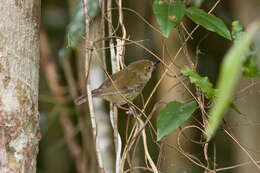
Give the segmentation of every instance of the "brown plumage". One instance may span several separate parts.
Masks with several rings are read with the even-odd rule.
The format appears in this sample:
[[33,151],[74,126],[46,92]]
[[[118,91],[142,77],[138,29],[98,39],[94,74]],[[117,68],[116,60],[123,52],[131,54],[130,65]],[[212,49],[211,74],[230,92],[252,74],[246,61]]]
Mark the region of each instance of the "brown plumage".
[[[150,79],[151,78],[151,74],[154,68],[156,63],[153,62],[149,60],[139,60],[132,63],[122,70],[112,75],[111,74],[111,79],[107,78],[98,88],[93,90],[92,93],[92,97],[97,97],[102,98],[110,102],[121,105],[133,100],[142,92],[142,90],[147,83]],[[78,106],[79,105],[87,101],[87,95],[83,95],[76,99],[75,102]],[[111,80],[112,78],[113,82]]]

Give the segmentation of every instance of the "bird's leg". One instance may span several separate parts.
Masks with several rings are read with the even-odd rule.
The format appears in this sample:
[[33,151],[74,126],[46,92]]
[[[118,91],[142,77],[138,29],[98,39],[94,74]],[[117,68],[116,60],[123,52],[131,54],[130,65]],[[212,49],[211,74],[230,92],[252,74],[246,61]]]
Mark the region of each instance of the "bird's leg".
[[128,112],[129,108],[121,106],[122,105],[116,104],[117,107],[121,109],[126,110],[127,110]]
[[134,113],[132,109],[130,108],[132,107],[127,107],[129,108],[125,107],[121,106],[122,105],[117,104],[117,107],[122,109],[125,110],[126,110],[126,114],[129,115],[133,114]]
[[131,106],[126,113],[127,115],[131,115],[134,114],[134,111]]
[[130,104],[128,103],[129,108],[127,112],[125,113],[129,115],[131,115],[129,114],[136,115],[136,111],[134,107]]

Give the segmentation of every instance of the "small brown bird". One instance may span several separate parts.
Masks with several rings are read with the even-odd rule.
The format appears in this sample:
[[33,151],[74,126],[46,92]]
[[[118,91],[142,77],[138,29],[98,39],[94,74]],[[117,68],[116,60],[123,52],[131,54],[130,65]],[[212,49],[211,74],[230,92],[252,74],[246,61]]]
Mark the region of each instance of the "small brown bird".
[[[127,101],[131,101],[135,99],[142,91],[142,90],[150,79],[151,77],[152,71],[154,70],[155,66],[159,61],[157,62],[153,62],[149,60],[139,60],[132,63],[122,70],[118,72],[111,75],[111,78],[107,78],[97,89],[92,90],[92,97],[95,97],[102,98],[110,102],[120,105],[127,103]],[[79,105],[87,101],[87,95],[84,95],[79,97],[74,101],[76,105]],[[111,80],[112,78],[113,82]]]

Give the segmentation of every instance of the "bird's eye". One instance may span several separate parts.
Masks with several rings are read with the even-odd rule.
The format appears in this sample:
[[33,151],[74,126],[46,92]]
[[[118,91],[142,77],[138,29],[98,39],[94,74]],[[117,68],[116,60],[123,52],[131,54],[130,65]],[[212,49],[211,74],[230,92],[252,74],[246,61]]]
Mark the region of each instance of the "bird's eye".
[[146,67],[147,72],[148,71],[151,71],[152,70],[152,66],[150,66]]

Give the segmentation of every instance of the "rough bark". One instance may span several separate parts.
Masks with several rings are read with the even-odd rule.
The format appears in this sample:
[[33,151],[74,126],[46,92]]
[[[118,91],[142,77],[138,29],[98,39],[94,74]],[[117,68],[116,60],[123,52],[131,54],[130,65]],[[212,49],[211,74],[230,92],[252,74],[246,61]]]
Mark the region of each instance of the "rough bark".
[[39,0],[30,0],[24,1],[12,0],[2,1],[0,3],[0,61],[0,172],[7,173],[31,173],[36,172],[36,158],[38,151],[38,145],[40,137],[38,122],[39,124],[38,103],[39,58],[39,36],[40,2]]

